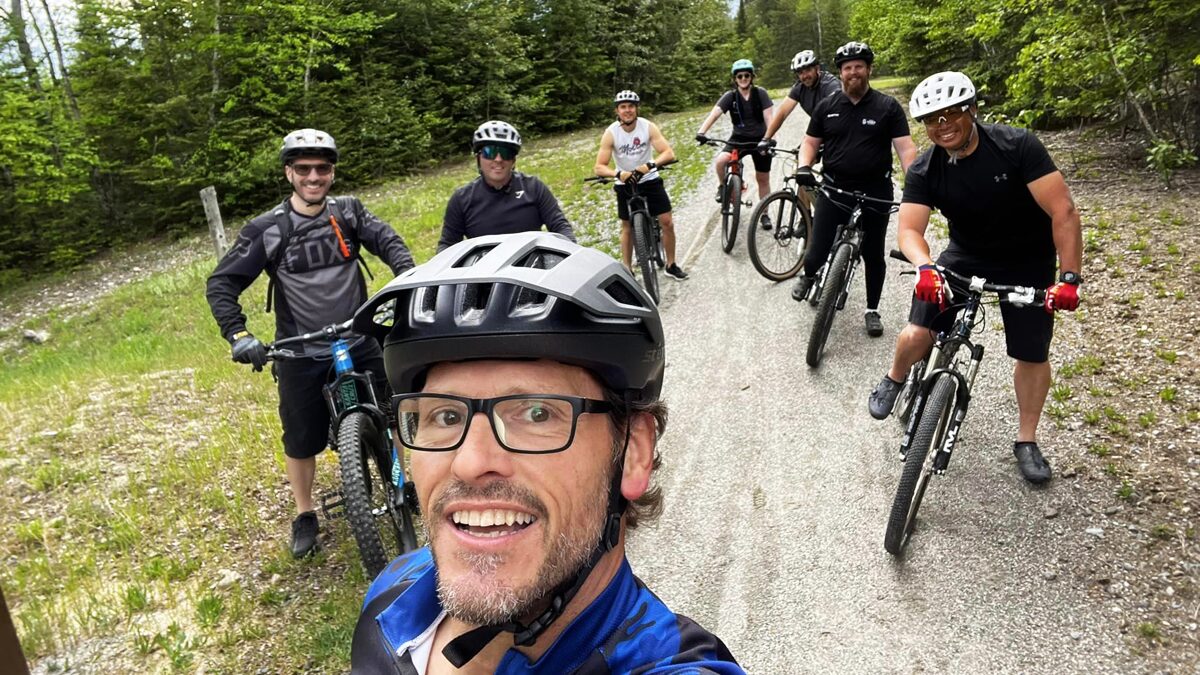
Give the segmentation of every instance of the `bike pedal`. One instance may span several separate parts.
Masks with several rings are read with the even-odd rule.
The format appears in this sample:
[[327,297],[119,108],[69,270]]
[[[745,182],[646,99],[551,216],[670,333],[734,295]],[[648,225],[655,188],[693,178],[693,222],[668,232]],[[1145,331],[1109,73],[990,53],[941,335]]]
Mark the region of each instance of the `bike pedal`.
[[321,515],[327,520],[341,518],[345,518],[345,499],[343,493],[339,490],[335,491],[323,493],[319,496]]

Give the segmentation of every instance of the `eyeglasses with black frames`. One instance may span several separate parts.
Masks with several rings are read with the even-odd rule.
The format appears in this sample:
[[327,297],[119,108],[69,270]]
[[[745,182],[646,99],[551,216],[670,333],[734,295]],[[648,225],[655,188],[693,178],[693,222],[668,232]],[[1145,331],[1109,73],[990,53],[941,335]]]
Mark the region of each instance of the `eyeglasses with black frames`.
[[511,161],[515,159],[517,152],[514,148],[500,145],[485,145],[480,148],[480,153],[485,159],[492,160],[499,158],[505,161]]
[[489,421],[496,440],[506,450],[517,453],[534,454],[559,452],[570,446],[573,441],[579,416],[585,413],[609,413],[617,409],[610,402],[567,395],[539,394],[524,394],[478,399],[446,394],[413,393],[394,396],[392,400],[396,411],[401,443],[410,449],[424,451],[450,451],[459,448],[465,439],[476,413],[483,412]]
[[735,79],[739,80],[746,79],[752,79],[754,75],[750,72],[740,72],[735,75]]

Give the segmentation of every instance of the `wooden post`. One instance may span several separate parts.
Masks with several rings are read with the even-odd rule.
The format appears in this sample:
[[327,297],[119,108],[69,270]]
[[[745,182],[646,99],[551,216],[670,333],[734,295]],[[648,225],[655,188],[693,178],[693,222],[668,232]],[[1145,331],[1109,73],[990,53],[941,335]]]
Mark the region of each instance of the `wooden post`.
[[3,595],[0,589],[0,671],[14,675],[29,675],[28,666],[21,649],[16,631]]
[[223,223],[220,212],[215,187],[209,186],[199,191],[205,211],[210,231],[213,238],[216,253],[218,260],[223,257],[227,248]]

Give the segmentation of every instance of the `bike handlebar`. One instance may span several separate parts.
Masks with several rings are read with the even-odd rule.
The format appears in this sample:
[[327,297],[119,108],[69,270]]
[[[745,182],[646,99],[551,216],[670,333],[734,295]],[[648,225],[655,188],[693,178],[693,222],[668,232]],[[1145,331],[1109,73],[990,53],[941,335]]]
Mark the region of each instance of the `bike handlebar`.
[[[823,191],[830,191],[850,197],[865,202],[872,202],[896,208],[900,206],[899,202],[872,197],[857,191],[849,191],[834,187],[824,182],[817,188]],[[894,253],[899,253],[899,251],[894,251]]]
[[[1018,306],[1035,305],[1044,306],[1046,298],[1046,289],[1027,286],[996,284],[988,282],[985,278],[962,275],[944,266],[934,263],[935,267],[946,277],[948,282],[959,286],[958,290],[976,293],[993,292],[997,293],[1002,301]],[[891,250],[889,257],[911,264],[908,258],[900,250]]]
[[266,345],[268,359],[286,358],[294,358],[296,355],[294,351],[282,348],[289,345],[301,344],[323,340],[335,340],[349,332],[354,319],[351,319],[341,323],[328,325],[318,330],[300,335],[281,339]]
[[[608,176],[593,176],[582,179],[584,183],[591,182],[601,184],[607,184],[616,182],[616,178]],[[680,161],[676,159],[661,164],[657,164],[654,170],[665,170],[669,168]]]
[[758,141],[733,141],[729,139],[720,139],[708,137],[704,144],[713,146],[724,145],[728,145],[739,150],[754,150],[758,148]]

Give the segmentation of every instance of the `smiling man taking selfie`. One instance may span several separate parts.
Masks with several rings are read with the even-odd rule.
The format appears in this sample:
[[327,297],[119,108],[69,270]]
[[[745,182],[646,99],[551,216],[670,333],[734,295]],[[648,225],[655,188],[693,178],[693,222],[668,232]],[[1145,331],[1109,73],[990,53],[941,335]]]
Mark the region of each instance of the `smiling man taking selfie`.
[[[475,238],[455,245],[375,295],[357,314],[356,326],[384,338],[386,370],[394,390],[400,441],[409,449],[429,546],[395,560],[369,588],[353,641],[352,666],[354,673],[498,672],[513,673],[742,672],[723,643],[691,620],[673,613],[635,577],[624,554],[627,531],[658,515],[662,496],[651,480],[660,460],[655,444],[666,423],[666,406],[659,400],[664,368],[664,335],[657,307],[620,263],[606,255],[544,232]],[[377,307],[394,301],[395,321],[390,329],[373,323]]]

